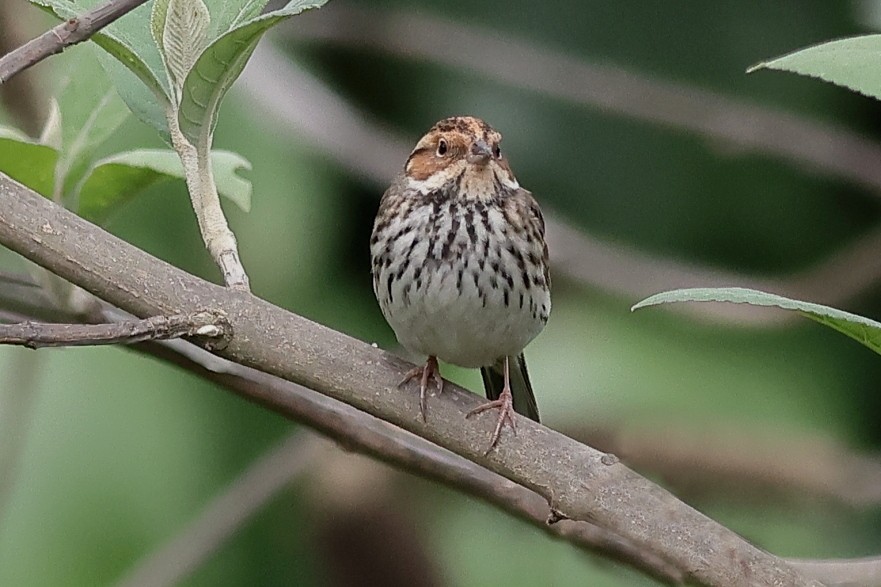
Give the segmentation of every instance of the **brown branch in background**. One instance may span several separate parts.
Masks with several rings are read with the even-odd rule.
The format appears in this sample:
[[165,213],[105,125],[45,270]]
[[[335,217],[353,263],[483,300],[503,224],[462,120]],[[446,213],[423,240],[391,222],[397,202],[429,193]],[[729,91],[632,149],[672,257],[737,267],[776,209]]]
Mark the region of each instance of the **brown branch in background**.
[[[689,86],[646,79],[641,75],[606,66],[600,67],[478,29],[430,17],[352,8],[336,4],[297,19],[290,38],[318,40],[370,47],[408,57],[475,70],[483,76],[621,114],[698,133],[710,138],[738,144],[805,166],[813,166],[868,187],[881,195],[881,169],[872,162],[881,160],[881,146],[844,129],[749,105]],[[635,301],[658,291],[680,287],[739,285],[831,305],[842,303],[872,286],[881,276],[881,262],[876,254],[880,232],[868,235],[813,268],[778,279],[758,278],[734,272],[686,263],[641,252],[590,237],[548,213],[548,240],[557,274]],[[378,184],[385,185],[407,153],[410,143],[345,102],[321,81],[292,63],[287,57],[266,43],[260,45],[238,86],[276,123],[304,136],[333,156],[340,165]],[[678,311],[740,323],[773,324],[796,319],[792,314],[728,304],[683,305]],[[559,70],[561,62],[577,73],[574,77],[558,76],[553,79],[535,78]],[[472,50],[481,50],[481,60],[468,58]],[[444,37],[444,43],[436,44],[436,36]],[[449,38],[461,44],[448,45]]]
[[[19,127],[31,136],[37,136],[40,131],[43,114],[47,101],[38,92],[35,74],[25,73],[9,83],[0,84],[0,99]],[[30,23],[28,16],[15,1],[8,0],[0,3],[0,55],[5,55],[25,42],[29,37],[27,30]]]
[[[243,91],[275,128],[288,128],[290,132],[303,135],[323,150],[331,154],[339,165],[379,185],[386,185],[406,157],[410,147],[409,142],[382,125],[371,121],[368,115],[355,109],[332,91],[322,82],[295,64],[269,43],[260,43],[233,91]],[[725,285],[737,284],[746,287],[761,287],[747,276],[731,272],[717,271],[648,255],[600,241],[568,225],[553,214],[546,212],[547,236],[554,272],[588,286],[601,289],[636,301],[660,290],[719,282]],[[776,318],[785,319],[787,313],[763,312],[735,304],[695,304],[682,306],[682,311],[738,322],[766,322]]]
[[881,585],[881,557],[866,557],[861,559],[827,560],[787,559],[791,565],[801,570],[806,574],[815,578],[828,587],[876,587]]
[[278,492],[312,466],[324,447],[314,435],[299,432],[291,435],[249,466],[247,470],[207,504],[197,516],[167,542],[141,560],[117,583],[117,587],[170,587],[182,583],[214,554]]
[[[636,470],[662,478],[666,486],[677,489],[679,495],[711,494],[739,498],[753,498],[766,501],[771,497],[799,500],[817,499],[855,508],[868,508],[881,504],[881,458],[856,453],[827,438],[816,436],[800,436],[784,435],[775,430],[750,429],[748,434],[741,428],[724,429],[717,426],[710,430],[684,429],[673,424],[663,428],[642,425],[638,427],[612,423],[602,428],[562,427],[573,437],[607,452],[612,452]],[[731,493],[733,487],[737,487],[736,495]]]
[[303,498],[307,514],[307,531],[325,575],[326,584],[331,587],[354,587],[364,585],[381,585],[385,587],[442,587],[451,581],[446,580],[428,531],[431,526],[423,512],[415,511],[422,492],[414,492],[414,483],[405,483],[405,477],[372,459],[337,448],[326,452],[307,483]]
[[190,336],[228,339],[232,337],[228,324],[223,316],[215,312],[198,311],[193,313],[164,316],[154,316],[141,320],[134,320],[104,324],[55,324],[36,322],[28,322],[0,325],[0,344],[19,345],[35,349],[43,347],[82,346],[118,344],[131,344],[151,340],[159,340]]
[[299,18],[287,29],[291,40],[322,40],[360,48],[369,47],[407,58],[447,65],[516,87],[653,124],[666,126],[789,161],[812,171],[821,170],[868,187],[881,198],[881,145],[844,128],[817,122],[734,99],[692,86],[661,80],[613,66],[594,63],[512,38],[497,31],[407,11],[367,9],[343,3],[330,3],[326,9]]
[[68,47],[84,41],[104,27],[146,2],[148,0],[109,0],[75,17],[71,18],[53,28],[34,39],[4,55],[0,60],[0,84],[5,83],[18,73],[32,66],[50,56],[61,52]]
[[[475,395],[449,382],[442,395],[432,398],[432,417],[425,423],[418,415],[418,394],[401,393],[398,384],[404,372],[411,366],[372,346],[288,312],[249,294],[212,284],[170,266],[80,218],[7,177],[0,174],[0,243],[108,302],[138,316],[185,313],[205,307],[223,307],[236,335],[217,355],[313,389],[417,435],[532,490],[548,500],[552,508],[570,520],[592,522],[642,550],[668,561],[695,583],[731,587],[759,584],[811,585],[811,581],[774,556],[746,542],[742,537],[676,499],[673,495],[606,455],[518,415],[517,435],[507,434],[490,455],[484,453],[493,422],[486,418],[465,421],[465,414],[481,400]],[[266,395],[253,395],[249,398],[294,419],[289,394],[275,390]]]

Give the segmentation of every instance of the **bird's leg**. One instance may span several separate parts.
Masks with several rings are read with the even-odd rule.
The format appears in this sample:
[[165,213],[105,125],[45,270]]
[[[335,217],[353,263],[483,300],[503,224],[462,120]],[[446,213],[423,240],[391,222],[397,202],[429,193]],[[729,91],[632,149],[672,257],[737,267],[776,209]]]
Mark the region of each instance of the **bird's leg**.
[[443,390],[443,380],[440,374],[436,356],[429,356],[424,366],[414,368],[408,372],[398,386],[401,387],[410,381],[418,377],[420,378],[420,410],[423,421],[427,423],[426,412],[426,392],[430,380],[433,379],[437,388],[439,395]]
[[516,435],[516,426],[514,418],[513,397],[511,391],[509,377],[509,358],[505,356],[504,383],[502,391],[497,399],[483,404],[474,409],[467,414],[466,419],[470,417],[491,409],[499,409],[499,416],[492,437],[490,445],[485,454],[487,454],[495,448],[499,441],[502,428],[507,421],[513,431]]

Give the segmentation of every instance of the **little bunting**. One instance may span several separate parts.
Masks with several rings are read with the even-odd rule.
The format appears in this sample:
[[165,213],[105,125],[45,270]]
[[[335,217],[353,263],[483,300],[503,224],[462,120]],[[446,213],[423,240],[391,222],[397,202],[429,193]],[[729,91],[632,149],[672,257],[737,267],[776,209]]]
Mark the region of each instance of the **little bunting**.
[[491,409],[498,410],[498,419],[491,439],[490,450],[497,445],[505,423],[514,428],[513,411],[539,422],[539,414],[522,350],[545,327],[551,307],[547,249],[543,216],[532,194],[520,186],[500,148],[501,135],[482,120],[467,115],[440,120],[419,140],[403,167],[382,198],[371,238],[373,288],[383,314],[402,346],[412,353],[428,356],[425,364],[409,372],[401,385],[415,378],[420,381],[420,406],[422,417],[426,418],[426,391],[433,380],[440,394],[443,387],[437,360],[468,368],[480,368],[488,401],[469,413],[468,417]]

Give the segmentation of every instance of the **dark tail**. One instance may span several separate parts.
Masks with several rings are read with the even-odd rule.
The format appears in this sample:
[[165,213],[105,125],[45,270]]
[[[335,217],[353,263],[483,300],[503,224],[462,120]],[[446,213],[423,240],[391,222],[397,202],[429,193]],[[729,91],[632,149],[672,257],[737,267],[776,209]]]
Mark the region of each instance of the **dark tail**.
[[[518,413],[540,423],[538,408],[529,378],[524,356],[522,352],[518,357],[511,357],[509,361],[510,374],[509,374],[512,393],[514,410]],[[481,373],[487,398],[491,400],[498,399],[502,391],[504,383],[504,356],[491,366],[481,368]]]

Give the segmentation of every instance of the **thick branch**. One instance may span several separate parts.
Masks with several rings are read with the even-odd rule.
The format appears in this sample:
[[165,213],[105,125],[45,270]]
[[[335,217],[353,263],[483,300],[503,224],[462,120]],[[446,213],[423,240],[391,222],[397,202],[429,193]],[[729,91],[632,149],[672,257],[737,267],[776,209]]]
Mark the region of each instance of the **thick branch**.
[[684,581],[684,573],[659,556],[591,523],[566,520],[549,526],[547,500],[536,493],[464,458],[410,433],[317,392],[260,371],[222,359],[183,341],[138,345],[131,348],[166,360],[226,388],[246,399],[280,411],[278,405],[283,401],[285,415],[305,424],[337,441],[347,449],[368,455],[405,471],[449,486],[487,502],[553,536],[564,540],[583,550],[631,566],[664,583],[679,584]]
[[[154,258],[67,211],[7,177],[0,175],[0,240],[2,244],[115,305],[140,316],[192,312],[207,307],[225,309],[236,336],[219,355],[313,389],[415,433],[544,496],[553,507],[572,520],[591,521],[664,558],[688,573],[689,578],[707,585],[733,586],[762,584],[809,585],[809,581],[779,559],[759,549],[604,454],[524,418],[518,418],[517,436],[506,434],[495,452],[483,455],[491,427],[491,418],[463,419],[468,410],[478,405],[478,397],[450,384],[441,396],[432,398],[432,417],[425,423],[418,416],[418,396],[396,389],[406,364],[372,346],[288,312],[248,294],[210,284]],[[285,395],[261,400],[287,415]]]
[[[565,520],[554,524],[546,523],[547,503],[541,496],[459,456],[342,403],[277,377],[225,360],[184,341],[166,341],[135,345],[128,348],[166,360],[228,389],[251,401],[279,394],[288,395],[287,414],[345,445],[348,449],[369,455],[403,470],[463,491],[582,549],[629,565],[664,583],[682,584],[683,573],[651,553],[633,546],[621,538],[590,523]],[[200,564],[198,557],[207,557],[235,524],[246,523],[248,513],[259,509],[259,500],[237,500],[222,522],[213,522],[207,514],[209,508],[171,540],[173,544],[189,541],[182,536],[210,537],[210,542],[183,555],[165,545],[148,557],[136,573],[140,575],[144,567],[185,569]],[[786,559],[789,564],[830,586],[877,583],[881,573],[881,558],[829,560]],[[258,494],[268,500],[272,498],[272,489],[280,487],[276,476],[253,473],[264,470],[264,462],[282,462],[276,448],[243,472],[242,480],[247,479],[247,494]],[[91,318],[102,321],[127,320],[129,315],[102,303]],[[36,320],[59,312],[50,306],[33,307],[28,318]],[[238,480],[216,499],[225,501],[227,492],[241,493]],[[84,319],[82,315],[63,313],[67,320]],[[291,467],[288,471],[289,479],[298,474],[299,468]],[[17,279],[6,277],[2,291]],[[173,561],[187,561],[185,566],[177,566]],[[223,528],[223,533],[205,530]]]
[[[405,471],[451,487],[487,502],[553,536],[562,539],[587,552],[629,565],[664,583],[677,584],[683,583],[683,573],[661,558],[629,543],[623,539],[590,523],[565,521],[551,525],[547,524],[548,512],[547,501],[539,495],[482,467],[410,433],[317,392],[260,371],[221,358],[185,341],[175,340],[133,345],[127,348],[167,361],[225,388],[248,400],[272,406],[274,402],[260,398],[286,397],[286,415],[307,425],[352,450],[372,457]],[[40,320],[59,315],[67,321],[103,322],[131,320],[130,315],[104,303],[97,303],[87,315],[61,311],[45,301],[43,306],[29,306],[28,320]],[[5,295],[10,285],[18,283],[17,276],[0,276],[0,307],[18,298]],[[164,548],[149,559],[167,562],[174,553]],[[25,279],[21,285],[29,286],[31,296],[41,290]],[[251,480],[267,480],[264,476],[246,474]],[[181,531],[187,534],[194,532],[190,526]],[[267,496],[266,490],[254,488],[256,492]],[[210,555],[210,549],[202,549],[201,555]],[[199,526],[203,524],[201,515],[194,523]],[[236,520],[245,520],[247,516],[236,516]],[[253,467],[262,468],[259,462]]]
[[145,3],[148,0],[108,0],[106,3],[99,5],[77,17],[71,18],[9,53],[0,59],[0,83],[7,81],[20,72],[50,56],[61,52],[68,47],[86,40],[96,32],[132,10]]
[[219,314],[206,311],[199,311],[188,314],[165,315],[154,316],[144,319],[102,324],[56,324],[36,322],[25,322],[13,324],[0,325],[0,344],[22,345],[31,348],[69,346],[80,346],[118,344],[132,344],[145,341],[176,338],[184,336],[221,337],[231,338],[232,334],[224,318]]

